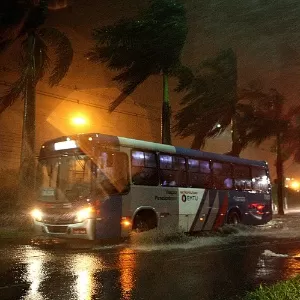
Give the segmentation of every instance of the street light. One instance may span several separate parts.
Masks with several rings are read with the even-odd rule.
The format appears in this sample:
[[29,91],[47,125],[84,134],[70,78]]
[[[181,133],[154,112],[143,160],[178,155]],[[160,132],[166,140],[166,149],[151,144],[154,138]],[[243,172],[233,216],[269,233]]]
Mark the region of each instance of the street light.
[[87,124],[87,122],[86,118],[85,118],[81,116],[75,116],[77,117],[73,117],[71,120],[71,123],[76,126],[83,126]]

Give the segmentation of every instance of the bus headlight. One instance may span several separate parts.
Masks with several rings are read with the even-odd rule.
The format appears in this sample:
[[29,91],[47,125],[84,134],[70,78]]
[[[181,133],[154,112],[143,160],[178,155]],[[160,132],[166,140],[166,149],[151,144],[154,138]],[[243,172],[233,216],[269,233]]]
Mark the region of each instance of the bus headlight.
[[93,209],[90,207],[86,207],[88,208],[84,208],[78,211],[77,211],[75,219],[75,222],[82,222],[87,219],[91,217]]
[[31,215],[34,220],[38,221],[42,221],[43,215],[42,211],[38,209],[35,209],[31,211]]

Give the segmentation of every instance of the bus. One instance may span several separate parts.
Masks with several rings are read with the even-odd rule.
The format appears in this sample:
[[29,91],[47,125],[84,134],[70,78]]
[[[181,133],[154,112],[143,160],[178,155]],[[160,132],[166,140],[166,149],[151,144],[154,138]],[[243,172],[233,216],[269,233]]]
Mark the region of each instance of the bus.
[[224,224],[244,224],[255,225],[264,224],[272,219],[272,205],[270,180],[267,162],[251,160],[139,140],[95,133],[60,137],[46,142],[41,147],[38,160],[37,180],[39,191],[36,206],[31,213],[36,231],[40,234],[51,237],[72,238],[95,240],[128,237],[132,231],[143,231],[152,229],[169,227],[182,232],[191,233],[217,229]]

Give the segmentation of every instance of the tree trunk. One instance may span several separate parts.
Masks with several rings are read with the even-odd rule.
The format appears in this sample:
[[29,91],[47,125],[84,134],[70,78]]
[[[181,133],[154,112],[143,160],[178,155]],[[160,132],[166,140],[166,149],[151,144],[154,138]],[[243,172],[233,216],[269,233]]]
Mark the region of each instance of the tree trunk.
[[192,143],[191,148],[191,149],[198,150],[201,148],[202,144],[201,140],[196,137],[195,137]]
[[35,85],[36,87],[35,78],[35,60],[34,53],[35,41],[35,37],[33,33],[29,35],[28,40],[29,74],[27,80],[25,97],[24,98],[23,127],[22,138],[20,163],[19,190],[18,205],[23,206],[29,203],[34,195],[35,187],[35,110],[36,104]]
[[278,208],[278,214],[280,215],[284,215],[284,211],[283,207],[284,203],[284,176],[283,161],[281,145],[281,133],[277,133],[276,140],[276,146],[277,150],[276,157],[276,164],[277,180],[277,184],[278,184],[277,188]]
[[162,143],[171,145],[171,128],[170,130],[171,122],[171,110],[169,100],[169,94],[168,79],[168,75],[165,73],[163,73],[163,101],[162,110],[161,127]]
[[231,48],[230,50],[230,58],[232,66],[232,73],[230,74],[232,89],[232,110],[231,129],[231,133],[232,143],[230,155],[231,153],[231,155],[239,157],[240,153],[242,150],[242,143],[241,145],[239,130],[236,118],[237,118],[237,109],[236,109],[238,102],[238,95],[237,86],[238,82],[237,63],[237,59],[235,54],[233,50]]
[[240,139],[236,122],[234,115],[231,121],[231,132],[232,144],[231,148],[230,155],[234,156],[239,157],[240,154],[242,150],[242,145],[240,141]]

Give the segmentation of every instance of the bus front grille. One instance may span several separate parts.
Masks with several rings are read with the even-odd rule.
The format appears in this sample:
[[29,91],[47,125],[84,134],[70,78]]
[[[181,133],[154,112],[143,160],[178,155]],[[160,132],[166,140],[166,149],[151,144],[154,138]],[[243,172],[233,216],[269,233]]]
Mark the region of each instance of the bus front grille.
[[54,216],[45,216],[43,220],[44,224],[45,223],[56,225],[70,224],[74,223],[74,217],[55,216]]
[[47,228],[50,234],[51,233],[67,233],[68,226],[49,226],[48,224]]

